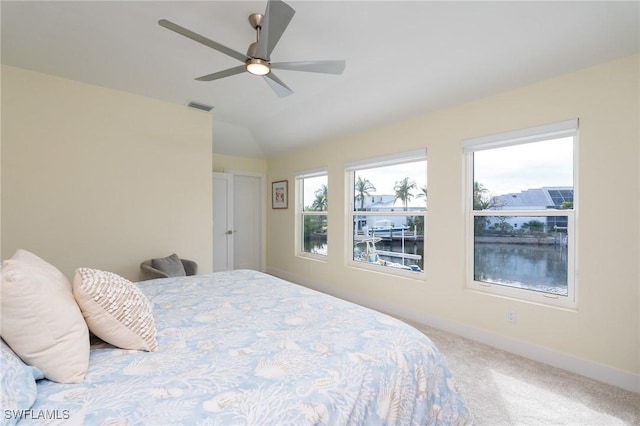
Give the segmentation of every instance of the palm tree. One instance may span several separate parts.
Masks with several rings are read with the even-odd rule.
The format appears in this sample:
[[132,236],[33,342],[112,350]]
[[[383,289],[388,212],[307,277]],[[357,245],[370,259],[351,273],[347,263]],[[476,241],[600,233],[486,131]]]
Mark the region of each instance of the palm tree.
[[427,197],[427,188],[428,187],[424,186],[420,188],[421,192],[417,194],[416,198],[423,198],[425,199],[425,203],[426,205]]
[[370,191],[376,191],[375,186],[366,178],[362,179],[362,177],[358,175],[355,185],[356,201],[360,201],[360,211],[364,210],[364,201],[367,196],[371,195]]
[[489,190],[482,184],[474,180],[473,195],[473,210],[483,210],[490,206],[490,202],[488,194]]
[[[473,210],[483,210],[488,208],[490,204],[490,199],[489,190],[482,184],[474,180],[473,195]],[[482,235],[486,229],[489,222],[487,216],[476,216],[474,219],[474,231],[475,235]]]
[[395,200],[393,201],[400,199],[403,203],[404,207],[404,211],[408,211],[408,203],[414,195],[409,192],[413,189],[417,188],[415,181],[410,181],[408,176],[401,180],[396,182],[394,187],[395,195]]
[[328,191],[327,185],[323,184],[321,187],[314,192],[316,198],[314,200],[311,206],[311,210],[322,211],[326,211],[328,207],[327,191]]
[[561,205],[560,209],[564,210],[565,209],[573,209],[573,201],[563,201],[562,205]]

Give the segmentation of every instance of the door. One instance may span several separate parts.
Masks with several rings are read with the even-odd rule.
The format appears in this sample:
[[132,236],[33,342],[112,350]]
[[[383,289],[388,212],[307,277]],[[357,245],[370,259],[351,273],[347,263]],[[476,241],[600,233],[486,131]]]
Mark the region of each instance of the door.
[[234,249],[233,226],[233,175],[225,173],[213,173],[213,272],[233,269],[234,261],[233,257]]
[[263,188],[261,176],[234,174],[234,188],[233,192],[234,206],[233,213],[234,231],[233,235],[234,243],[233,253],[234,269],[245,269],[262,270],[262,220]]
[[234,269],[245,269],[262,270],[263,259],[262,252],[262,235],[263,231],[262,222],[262,206],[264,202],[263,187],[264,178],[260,175],[240,172],[232,173],[213,173],[213,257],[213,270],[218,271]]

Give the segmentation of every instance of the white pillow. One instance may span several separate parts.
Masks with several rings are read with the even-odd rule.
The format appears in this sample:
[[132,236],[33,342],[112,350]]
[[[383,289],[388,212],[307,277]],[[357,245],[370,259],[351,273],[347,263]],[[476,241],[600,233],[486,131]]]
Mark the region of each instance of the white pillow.
[[71,291],[71,285],[67,278],[57,269],[34,254],[24,250],[19,250],[9,259],[4,261],[2,267],[0,326],[0,335],[20,358],[26,363],[40,369],[46,378],[59,383],[82,383],[89,364],[89,336],[88,329]]
[[157,349],[156,330],[151,307],[147,299],[135,284],[122,277],[110,272],[86,268],[80,268],[75,271],[73,282],[73,293],[91,332],[106,342],[123,349],[154,351]]

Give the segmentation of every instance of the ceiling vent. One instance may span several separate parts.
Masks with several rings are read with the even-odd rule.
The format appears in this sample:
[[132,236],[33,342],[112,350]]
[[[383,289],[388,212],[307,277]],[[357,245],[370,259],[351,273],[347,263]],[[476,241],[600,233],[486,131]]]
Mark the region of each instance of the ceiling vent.
[[192,101],[187,104],[187,106],[192,108],[197,109],[208,112],[212,110],[213,108],[213,106],[211,106],[195,102]]

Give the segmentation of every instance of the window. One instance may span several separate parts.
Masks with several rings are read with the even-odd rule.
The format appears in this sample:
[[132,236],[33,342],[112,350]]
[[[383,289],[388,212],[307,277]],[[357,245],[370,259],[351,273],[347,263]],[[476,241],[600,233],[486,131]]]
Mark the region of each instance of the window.
[[576,302],[575,279],[576,204],[575,177],[575,157],[578,120],[564,122],[462,142],[468,161],[468,274],[471,287],[482,291],[555,305],[574,307]]
[[423,272],[425,266],[424,259],[425,216],[427,208],[427,170],[426,151],[419,151],[346,165],[349,202],[347,242],[351,265],[403,274],[418,274]]
[[327,214],[328,208],[328,184],[327,173],[325,169],[301,174],[296,177],[297,189],[297,194],[298,232],[296,233],[298,242],[298,253],[303,255],[308,254],[315,256],[326,256],[328,251],[327,230],[328,218]]

